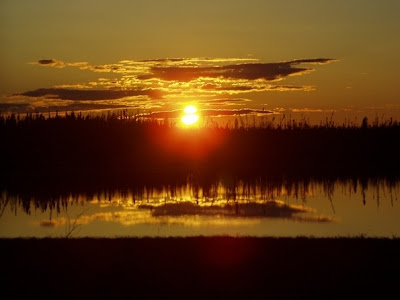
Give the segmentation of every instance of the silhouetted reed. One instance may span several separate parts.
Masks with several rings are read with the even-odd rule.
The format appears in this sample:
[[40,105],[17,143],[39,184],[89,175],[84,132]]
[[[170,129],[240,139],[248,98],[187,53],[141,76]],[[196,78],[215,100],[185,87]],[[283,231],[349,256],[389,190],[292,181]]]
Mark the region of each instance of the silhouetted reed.
[[94,191],[99,189],[116,189],[182,185],[190,181],[192,185],[211,186],[221,180],[226,186],[233,185],[239,180],[249,181],[264,178],[270,181],[287,182],[322,178],[335,180],[339,178],[369,178],[378,177],[393,180],[398,177],[400,170],[399,146],[400,124],[394,120],[368,122],[366,118],[359,124],[348,122],[338,125],[331,120],[312,126],[307,120],[296,121],[288,117],[265,119],[249,124],[237,119],[232,126],[221,126],[215,123],[209,123],[200,128],[181,128],[168,121],[140,118],[125,111],[100,115],[88,115],[69,113],[63,116],[36,114],[0,116],[0,155],[1,159],[0,178],[1,188],[10,191],[38,191],[44,193],[49,190],[72,191]]
[[107,188],[103,186],[86,186],[80,185],[72,186],[67,184],[62,186],[41,185],[25,187],[27,185],[10,186],[0,193],[0,218],[6,206],[17,214],[17,207],[29,215],[33,210],[48,211],[59,214],[63,209],[67,210],[70,205],[79,205],[89,201],[111,202],[116,199],[132,204],[165,202],[188,201],[199,203],[221,201],[228,203],[235,202],[265,202],[277,200],[295,199],[305,204],[309,195],[313,195],[322,192],[328,200],[332,202],[336,193],[348,195],[361,195],[364,203],[374,201],[379,206],[381,192],[385,199],[389,199],[392,205],[397,200],[400,193],[399,181],[393,178],[376,177],[372,178],[362,177],[324,178],[286,179],[254,178],[227,180],[221,177],[211,180],[201,181],[197,178],[188,178],[184,180],[160,184],[150,182],[139,182],[132,181],[129,186]]

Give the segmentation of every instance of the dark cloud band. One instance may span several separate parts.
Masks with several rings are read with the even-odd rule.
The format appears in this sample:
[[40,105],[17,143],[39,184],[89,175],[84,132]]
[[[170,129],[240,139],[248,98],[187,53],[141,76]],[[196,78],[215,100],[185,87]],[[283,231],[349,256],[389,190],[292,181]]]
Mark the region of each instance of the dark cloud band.
[[317,59],[309,59],[295,60],[287,62],[269,63],[255,63],[235,64],[224,66],[198,67],[182,67],[156,66],[151,68],[150,74],[138,76],[139,79],[151,79],[156,78],[164,80],[183,81],[189,81],[197,79],[201,77],[210,78],[245,79],[243,80],[257,80],[261,79],[271,81],[280,79],[290,75],[312,71],[310,68],[297,67],[295,66],[303,63],[318,64],[324,64],[335,60],[331,59],[319,58]]
[[42,65],[50,65],[56,63],[56,61],[52,59],[42,59],[44,60],[39,60],[38,63]]
[[[273,113],[273,111],[262,109],[264,110],[250,109],[204,109],[199,111],[199,115],[207,117],[224,116],[231,116],[263,114],[269,114]],[[183,114],[182,110],[173,110],[171,111],[161,111],[143,114],[142,113],[141,117],[148,118],[162,119],[177,118],[181,117]]]
[[142,89],[120,90],[90,90],[70,89],[50,88],[48,89],[39,89],[32,91],[25,92],[17,95],[21,96],[34,97],[43,97],[49,99],[74,100],[84,101],[107,100],[111,100],[120,99],[128,97],[139,96],[147,96],[153,99],[160,99],[163,97],[164,93],[161,91],[153,89]]

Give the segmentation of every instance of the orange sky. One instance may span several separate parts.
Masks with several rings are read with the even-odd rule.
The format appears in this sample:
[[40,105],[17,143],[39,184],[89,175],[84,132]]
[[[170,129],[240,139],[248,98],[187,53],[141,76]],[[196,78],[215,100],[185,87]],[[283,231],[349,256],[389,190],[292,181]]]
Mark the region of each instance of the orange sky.
[[193,103],[210,115],[221,109],[226,115],[239,113],[253,114],[265,112],[303,114],[318,116],[334,111],[337,116],[371,115],[400,118],[400,87],[398,83],[400,62],[400,21],[398,17],[400,2],[395,0],[371,1],[319,1],[315,0],[293,1],[136,1],[15,1],[8,0],[0,2],[0,57],[2,68],[0,75],[0,112],[87,110],[129,108],[146,112],[161,112],[179,110],[187,103]]

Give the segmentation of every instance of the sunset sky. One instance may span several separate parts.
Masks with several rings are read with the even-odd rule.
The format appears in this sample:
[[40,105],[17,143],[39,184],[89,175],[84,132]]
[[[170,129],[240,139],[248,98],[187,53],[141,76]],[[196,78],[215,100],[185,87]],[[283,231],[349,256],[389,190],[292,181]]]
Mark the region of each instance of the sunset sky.
[[375,114],[400,119],[400,1],[392,0],[374,1],[370,0],[338,1],[313,0],[273,1],[240,0],[166,1],[156,0],[76,1],[52,1],[48,0],[30,1],[2,0],[0,4],[0,57],[2,69],[0,73],[0,112],[95,110],[127,108],[164,115],[183,108],[187,103],[195,104],[208,115],[295,112],[314,114],[335,111],[339,114]]

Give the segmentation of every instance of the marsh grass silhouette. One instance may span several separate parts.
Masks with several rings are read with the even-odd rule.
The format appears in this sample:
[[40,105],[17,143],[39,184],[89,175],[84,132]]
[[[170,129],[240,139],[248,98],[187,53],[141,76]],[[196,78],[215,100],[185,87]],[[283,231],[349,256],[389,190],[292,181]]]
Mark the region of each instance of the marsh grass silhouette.
[[74,190],[122,189],[126,187],[140,190],[142,186],[154,187],[169,185],[184,185],[189,181],[194,186],[213,186],[216,181],[223,181],[226,186],[232,185],[239,180],[251,181],[260,179],[269,181],[286,182],[314,179],[363,178],[367,180],[374,177],[395,180],[400,173],[400,158],[398,151],[400,144],[400,124],[392,119],[369,122],[366,118],[359,124],[347,121],[339,126],[329,119],[318,125],[310,125],[305,119],[298,121],[283,117],[279,120],[262,119],[256,124],[236,120],[234,126],[221,126],[215,123],[207,123],[204,127],[191,129],[180,128],[167,121],[140,118],[125,111],[94,116],[70,113],[63,116],[36,114],[0,116],[1,163],[0,174],[1,189],[25,191]]
[[[248,177],[243,179],[233,178],[215,177],[202,181],[197,177],[189,177],[180,181],[176,179],[159,183],[148,181],[132,182],[128,185],[109,187],[97,185],[62,185],[54,186],[43,184],[35,186],[25,184],[17,186],[9,186],[0,193],[0,211],[4,211],[6,205],[13,211],[22,210],[28,214],[37,210],[44,212],[50,210],[50,217],[54,211],[58,216],[63,210],[68,211],[69,206],[79,205],[85,202],[96,201],[111,202],[116,199],[150,207],[155,200],[158,204],[161,198],[164,204],[171,203],[178,203],[183,200],[191,202],[195,209],[200,202],[212,205],[222,200],[227,205],[233,206],[239,204],[257,202],[267,206],[269,201],[292,198],[294,200],[307,205],[308,195],[313,195],[322,192],[331,203],[332,210],[335,214],[334,198],[338,190],[347,195],[359,195],[364,205],[368,202],[375,202],[379,206],[381,193],[385,199],[390,199],[391,206],[397,200],[400,192],[398,179],[391,177],[346,177],[336,178],[318,177],[301,179],[297,178],[272,179],[267,177]],[[72,223],[68,220],[70,228]]]

